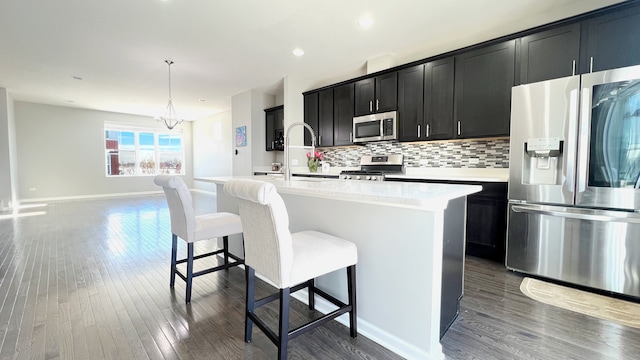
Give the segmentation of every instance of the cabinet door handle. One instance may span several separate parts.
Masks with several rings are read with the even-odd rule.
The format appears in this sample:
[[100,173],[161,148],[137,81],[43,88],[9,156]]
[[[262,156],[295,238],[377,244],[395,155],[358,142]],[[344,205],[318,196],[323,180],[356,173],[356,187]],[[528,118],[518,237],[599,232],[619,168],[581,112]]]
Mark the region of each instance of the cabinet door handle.
[[430,126],[428,123],[426,126],[426,137],[428,138],[430,135]]
[[374,102],[370,101],[370,107],[369,105],[370,111],[371,112],[373,112],[373,107],[372,103]]
[[461,122],[459,121],[457,121],[457,135],[459,136],[461,133]]
[[589,71],[590,73],[593,72],[593,62],[594,58],[592,57],[590,57],[590,69]]
[[572,65],[572,76],[575,76],[576,72],[576,60],[573,60]]
[[417,137],[420,138],[421,130],[421,125],[417,125]]
[[380,110],[379,109],[379,99],[377,99],[376,102],[376,111]]
[[321,145],[322,143],[322,135],[319,135],[318,138],[318,144]]
[[272,145],[271,149],[273,150],[275,148],[274,141],[272,141]]

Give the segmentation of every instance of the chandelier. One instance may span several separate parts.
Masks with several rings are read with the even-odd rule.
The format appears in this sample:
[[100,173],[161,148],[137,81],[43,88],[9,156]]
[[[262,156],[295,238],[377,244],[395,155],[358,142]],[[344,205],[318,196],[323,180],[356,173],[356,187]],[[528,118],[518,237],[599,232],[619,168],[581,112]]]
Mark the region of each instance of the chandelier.
[[172,99],[171,86],[171,66],[174,62],[170,60],[164,60],[168,67],[169,91],[168,104],[167,104],[164,116],[155,119],[159,121],[163,122],[166,127],[171,131],[174,127],[183,122],[183,120],[178,118],[176,111],[173,105]]

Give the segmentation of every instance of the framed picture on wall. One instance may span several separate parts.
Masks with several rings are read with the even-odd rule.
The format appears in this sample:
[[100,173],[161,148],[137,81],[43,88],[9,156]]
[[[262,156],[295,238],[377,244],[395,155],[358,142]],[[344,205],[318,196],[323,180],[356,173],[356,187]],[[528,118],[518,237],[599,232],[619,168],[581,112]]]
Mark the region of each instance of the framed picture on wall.
[[246,130],[246,126],[236,127],[236,147],[242,147],[246,146],[247,137]]

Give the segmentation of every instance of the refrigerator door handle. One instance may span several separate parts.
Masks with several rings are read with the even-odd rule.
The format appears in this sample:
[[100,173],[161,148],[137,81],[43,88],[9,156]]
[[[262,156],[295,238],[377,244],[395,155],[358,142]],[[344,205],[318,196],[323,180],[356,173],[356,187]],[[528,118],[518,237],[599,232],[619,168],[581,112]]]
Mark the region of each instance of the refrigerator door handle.
[[612,222],[616,222],[640,224],[640,215],[633,213],[612,211],[600,210],[580,209],[563,207],[549,206],[525,205],[512,205],[511,208],[514,212],[523,213],[528,213],[555,216],[580,220]]

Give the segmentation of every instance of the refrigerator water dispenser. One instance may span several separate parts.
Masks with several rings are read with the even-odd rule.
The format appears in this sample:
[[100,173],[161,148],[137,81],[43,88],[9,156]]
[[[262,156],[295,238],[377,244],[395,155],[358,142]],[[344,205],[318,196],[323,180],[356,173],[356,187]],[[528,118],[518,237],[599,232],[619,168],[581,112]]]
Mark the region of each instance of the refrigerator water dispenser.
[[546,138],[530,138],[524,143],[523,166],[522,183],[530,185],[557,185],[561,184],[562,164],[562,156],[563,140],[557,137],[550,137]]

